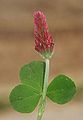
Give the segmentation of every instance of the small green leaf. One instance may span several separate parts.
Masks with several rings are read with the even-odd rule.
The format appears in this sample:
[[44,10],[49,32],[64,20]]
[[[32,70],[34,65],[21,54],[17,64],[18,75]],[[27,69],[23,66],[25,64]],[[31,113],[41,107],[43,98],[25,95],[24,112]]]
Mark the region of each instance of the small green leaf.
[[23,84],[27,84],[33,87],[36,91],[41,92],[42,91],[42,87],[44,75],[45,63],[40,61],[34,61],[29,64],[24,65],[21,69],[20,72],[20,79]]
[[21,85],[23,84],[16,86],[12,91],[9,97],[10,101],[11,104],[16,111],[23,113],[29,113],[33,111],[37,105],[39,101],[40,95],[41,94],[36,93],[32,87],[25,85]]
[[48,87],[47,94],[47,95],[52,101],[57,103],[60,104],[64,104],[71,100],[74,95],[76,92],[76,87],[73,81],[68,77],[64,75],[57,75],[59,76],[55,77],[53,81],[52,81]]

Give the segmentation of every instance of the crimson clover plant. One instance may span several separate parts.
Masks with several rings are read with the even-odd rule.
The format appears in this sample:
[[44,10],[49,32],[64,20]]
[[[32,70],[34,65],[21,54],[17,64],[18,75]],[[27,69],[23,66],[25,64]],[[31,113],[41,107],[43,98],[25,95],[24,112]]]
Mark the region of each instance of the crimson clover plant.
[[46,101],[46,97],[47,97],[54,102],[60,104],[64,104],[70,101],[75,94],[76,92],[76,87],[74,83],[71,78],[70,78],[65,75],[61,74],[56,76],[48,86],[49,68],[49,62],[53,53],[54,43],[54,41],[51,35],[48,30],[48,26],[46,22],[46,18],[42,11],[38,11],[34,13],[34,30],[35,46],[35,50],[43,57],[44,61],[32,61],[31,63],[27,64],[24,65],[21,69],[19,74],[21,82],[21,83],[14,88],[11,92],[9,97],[12,107],[17,111],[23,113],[28,113],[33,112],[37,105],[39,105],[38,111],[37,120],[42,120],[42,116],[45,110]]

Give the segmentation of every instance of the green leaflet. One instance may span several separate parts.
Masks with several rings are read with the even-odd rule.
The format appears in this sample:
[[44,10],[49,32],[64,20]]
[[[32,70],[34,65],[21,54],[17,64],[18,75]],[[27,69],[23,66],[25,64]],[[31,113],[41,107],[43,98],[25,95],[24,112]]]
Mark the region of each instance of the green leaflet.
[[60,104],[64,104],[71,100],[74,95],[76,92],[76,87],[73,81],[68,77],[64,75],[57,75],[59,76],[55,77],[53,81],[52,81],[48,87],[47,94],[47,95],[52,101],[57,103]]
[[36,93],[36,91],[31,87],[27,85],[27,86],[22,84],[17,86],[12,90],[12,91],[9,97],[10,101],[11,104],[16,111],[24,113],[29,113],[33,111],[37,105],[40,97],[40,94]]
[[21,69],[20,72],[20,79],[23,84],[26,84],[32,86],[35,90],[39,92],[40,91],[41,92],[42,91],[42,87],[44,76],[45,63],[40,61],[34,61],[29,64],[24,65]]

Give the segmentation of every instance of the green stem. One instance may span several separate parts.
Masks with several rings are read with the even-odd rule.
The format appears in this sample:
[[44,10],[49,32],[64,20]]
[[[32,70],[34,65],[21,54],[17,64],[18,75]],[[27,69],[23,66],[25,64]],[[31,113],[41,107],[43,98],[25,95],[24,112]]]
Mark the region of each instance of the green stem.
[[45,73],[43,86],[42,95],[40,99],[40,102],[38,112],[37,120],[42,120],[42,117],[45,109],[46,101],[46,96],[48,84],[49,70],[49,59],[45,59]]

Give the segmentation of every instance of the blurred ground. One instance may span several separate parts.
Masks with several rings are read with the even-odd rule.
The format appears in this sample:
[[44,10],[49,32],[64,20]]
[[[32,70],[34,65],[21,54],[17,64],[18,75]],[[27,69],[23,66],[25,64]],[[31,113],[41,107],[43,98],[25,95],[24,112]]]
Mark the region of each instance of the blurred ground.
[[49,1],[45,0],[34,0],[36,1],[30,0],[31,1],[23,0],[0,0],[0,97],[0,120],[12,120],[10,119],[16,120],[20,119],[21,120],[35,120],[37,108],[34,113],[28,115],[24,114],[21,114],[16,112],[9,107],[9,104],[8,97],[11,90],[16,84],[17,83],[19,83],[19,75],[18,77],[20,67],[24,64],[31,62],[33,60],[42,60],[40,56],[34,51],[34,47],[33,26],[33,17],[32,15],[35,10],[41,10],[45,13],[47,17],[47,21],[49,25],[50,30],[54,37],[55,42],[56,44],[53,57],[51,61],[50,70],[50,79],[57,74],[63,73],[68,75],[73,78],[76,83],[78,88],[79,88],[78,92],[75,98],[70,103],[63,106],[61,106],[48,102],[48,107],[46,108],[46,112],[44,118],[50,120],[50,119],[55,120],[83,120],[83,1],[81,0],[53,0]]

